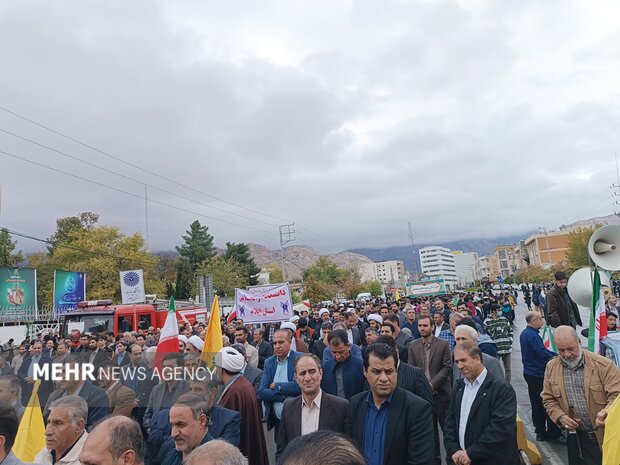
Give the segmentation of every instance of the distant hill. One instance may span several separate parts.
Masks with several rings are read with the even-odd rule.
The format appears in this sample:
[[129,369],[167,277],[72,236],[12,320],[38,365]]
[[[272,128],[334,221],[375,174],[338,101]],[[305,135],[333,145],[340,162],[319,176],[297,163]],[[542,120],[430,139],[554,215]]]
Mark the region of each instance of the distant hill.
[[[440,243],[416,244],[416,250],[431,245],[437,245],[446,247],[453,251],[474,252],[478,253],[480,256],[493,254],[497,245],[514,244],[529,237],[533,232],[522,235],[518,235],[484,239],[475,239]],[[397,246],[387,248],[357,248],[346,250],[349,252],[365,256],[374,261],[402,260],[406,271],[414,271],[413,258],[410,246]],[[417,264],[419,269],[419,258]]]
[[[285,252],[287,272],[287,277],[299,277],[304,269],[316,262],[321,255],[316,250],[309,246],[305,245],[293,245],[285,248]],[[257,265],[260,267],[273,264],[277,265],[281,265],[281,259],[280,250],[271,250],[264,246],[250,242],[248,246],[252,257]],[[343,268],[352,268],[357,269],[361,263],[371,263],[370,259],[364,256],[347,251],[335,254],[323,255]]]

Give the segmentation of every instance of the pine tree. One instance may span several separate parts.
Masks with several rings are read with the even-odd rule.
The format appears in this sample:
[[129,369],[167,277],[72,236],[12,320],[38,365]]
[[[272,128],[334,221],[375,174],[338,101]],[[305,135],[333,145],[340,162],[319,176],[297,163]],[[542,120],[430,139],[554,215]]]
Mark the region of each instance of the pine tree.
[[237,262],[243,269],[248,280],[248,285],[258,285],[258,273],[260,272],[260,268],[256,264],[251,256],[248,245],[244,243],[237,244],[228,242],[226,244],[227,248],[224,258],[231,259]]
[[175,299],[181,300],[185,300],[191,297],[191,284],[193,275],[191,271],[189,261],[186,259],[182,258],[178,261],[177,268],[177,276],[176,285],[175,289],[174,294]]
[[186,235],[182,236],[184,243],[180,246],[176,247],[177,252],[188,262],[191,276],[195,276],[196,271],[201,263],[212,258],[217,254],[213,245],[213,236],[208,233],[208,227],[202,226],[198,220],[190,224],[190,229],[186,231]]

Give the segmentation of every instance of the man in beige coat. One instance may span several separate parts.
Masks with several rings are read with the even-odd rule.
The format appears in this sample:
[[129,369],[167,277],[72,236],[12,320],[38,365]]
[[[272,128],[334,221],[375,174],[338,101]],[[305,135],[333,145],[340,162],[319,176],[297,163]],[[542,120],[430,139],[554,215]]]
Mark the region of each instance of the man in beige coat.
[[542,396],[543,404],[550,418],[568,433],[568,447],[569,465],[598,465],[602,463],[601,447],[603,442],[605,414],[620,392],[620,371],[611,360],[583,349],[575,329],[569,326],[559,326],[554,332],[554,339],[559,356],[548,363],[545,374]]

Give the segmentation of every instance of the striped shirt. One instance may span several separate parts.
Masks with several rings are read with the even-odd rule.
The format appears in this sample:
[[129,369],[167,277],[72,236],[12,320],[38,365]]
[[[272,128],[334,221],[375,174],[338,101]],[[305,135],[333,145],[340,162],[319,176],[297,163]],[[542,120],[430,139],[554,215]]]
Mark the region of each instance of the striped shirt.
[[513,336],[513,330],[507,318],[503,316],[500,316],[495,318],[487,318],[484,322],[485,330],[497,345],[497,355],[503,355],[510,354],[512,350]]

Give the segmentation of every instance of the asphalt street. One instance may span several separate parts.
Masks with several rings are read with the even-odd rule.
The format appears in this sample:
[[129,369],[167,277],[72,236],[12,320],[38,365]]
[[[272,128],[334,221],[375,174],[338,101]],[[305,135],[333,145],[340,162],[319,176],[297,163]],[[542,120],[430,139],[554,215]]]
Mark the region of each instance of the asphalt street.
[[[525,316],[527,312],[527,308],[523,301],[522,293],[519,293],[516,310],[516,320],[515,337],[511,361],[512,376],[511,382],[516,392],[518,405],[518,412],[523,421],[527,438],[537,446],[542,458],[542,464],[547,465],[565,465],[568,461],[566,447],[556,442],[548,441],[537,443],[535,440],[535,434],[531,419],[531,409],[527,389],[527,385],[522,374],[522,368],[521,353],[519,341],[519,336],[522,330],[526,327]],[[265,433],[269,455],[271,465],[275,465],[275,446],[273,436],[273,431],[268,432],[264,423]],[[589,320],[589,309],[579,307],[584,327],[587,327]],[[587,341],[582,338],[582,345],[587,346]],[[584,328],[578,328],[579,331]]]

